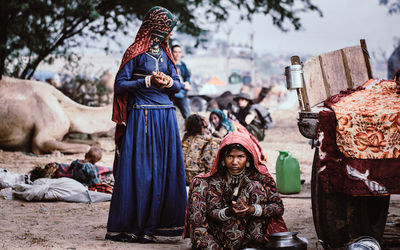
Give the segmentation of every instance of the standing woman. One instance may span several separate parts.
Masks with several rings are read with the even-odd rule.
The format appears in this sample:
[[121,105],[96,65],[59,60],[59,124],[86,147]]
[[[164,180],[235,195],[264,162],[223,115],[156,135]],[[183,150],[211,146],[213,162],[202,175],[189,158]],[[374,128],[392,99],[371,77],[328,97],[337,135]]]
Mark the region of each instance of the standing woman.
[[115,139],[117,145],[115,164],[115,184],[108,219],[106,239],[118,241],[149,243],[156,242],[154,236],[176,236],[181,235],[183,231],[186,201],[185,175],[179,131],[174,106],[170,98],[182,88],[168,44],[168,40],[176,23],[175,17],[165,8],[157,6],[150,9],[146,15],[133,43],[125,52],[114,85],[115,94],[114,99],[113,121],[117,123]]

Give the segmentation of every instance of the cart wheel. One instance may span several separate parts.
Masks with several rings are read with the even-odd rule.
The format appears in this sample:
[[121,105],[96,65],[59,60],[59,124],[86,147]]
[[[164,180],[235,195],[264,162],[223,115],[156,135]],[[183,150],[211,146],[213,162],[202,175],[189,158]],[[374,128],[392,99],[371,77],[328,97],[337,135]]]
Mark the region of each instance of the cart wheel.
[[340,193],[326,193],[322,187],[317,170],[316,162],[319,151],[318,146],[315,151],[312,169],[312,174],[311,187],[313,219],[318,238],[323,241],[325,248],[338,248],[343,246],[352,240],[361,236],[370,236],[375,238],[376,240],[381,241],[386,222],[389,206],[390,196],[380,197],[370,196],[356,197]]

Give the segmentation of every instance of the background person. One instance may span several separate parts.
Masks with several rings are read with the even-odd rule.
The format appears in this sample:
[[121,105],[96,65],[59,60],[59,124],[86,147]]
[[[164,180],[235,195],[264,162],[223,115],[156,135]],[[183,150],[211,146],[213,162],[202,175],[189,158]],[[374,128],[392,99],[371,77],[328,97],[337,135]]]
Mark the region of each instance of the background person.
[[238,109],[237,111],[231,110],[230,111],[242,126],[243,126],[255,137],[260,141],[264,140],[265,134],[265,130],[274,124],[273,123],[272,118],[267,108],[260,104],[253,104],[252,100],[247,93],[240,93],[233,99],[237,102]]
[[196,114],[191,114],[185,121],[185,133],[182,140],[182,147],[185,165],[185,169],[186,185],[189,186],[193,179],[196,175],[209,172],[211,168],[214,159],[218,150],[221,139],[212,136],[208,130],[208,125],[207,120],[203,117]]
[[213,109],[210,114],[209,118],[210,124],[211,124],[213,129],[212,133],[216,136],[220,138],[224,137],[229,133],[237,130],[232,120],[229,119],[222,110],[217,109]]
[[117,241],[148,243],[156,242],[155,236],[180,236],[183,231],[186,202],[187,200],[182,150],[175,109],[170,97],[182,88],[172,55],[168,45],[168,40],[176,23],[176,19],[171,12],[162,7],[157,6],[150,9],[147,13],[132,45],[126,50],[116,77],[114,88],[114,106],[113,119],[117,124],[115,140],[117,144],[116,157],[115,184],[108,218],[106,239]]
[[209,119],[211,126],[211,133],[216,137],[222,138],[226,136],[229,133],[234,131],[238,131],[242,133],[249,133],[246,128],[236,121],[233,120],[228,118],[222,110],[218,109],[213,109],[210,114]]
[[187,67],[185,63],[181,60],[182,56],[182,49],[180,45],[173,45],[172,48],[172,53],[178,70],[178,74],[180,78],[181,81],[184,85],[179,92],[175,94],[174,104],[177,106],[181,113],[183,118],[186,119],[190,114],[190,109],[188,100],[187,96],[187,92],[191,89],[190,82],[190,72]]

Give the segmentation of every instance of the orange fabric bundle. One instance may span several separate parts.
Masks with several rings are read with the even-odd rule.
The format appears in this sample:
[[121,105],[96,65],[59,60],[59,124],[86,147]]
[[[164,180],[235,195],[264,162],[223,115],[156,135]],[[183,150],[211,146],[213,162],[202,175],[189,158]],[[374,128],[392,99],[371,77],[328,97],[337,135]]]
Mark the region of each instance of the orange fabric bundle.
[[362,159],[377,159],[400,158],[400,95],[396,93],[397,86],[395,81],[383,80],[370,80],[364,84],[365,89],[357,91],[347,96],[332,106],[336,116],[338,123],[336,130],[336,138],[337,144],[341,152],[347,157]]

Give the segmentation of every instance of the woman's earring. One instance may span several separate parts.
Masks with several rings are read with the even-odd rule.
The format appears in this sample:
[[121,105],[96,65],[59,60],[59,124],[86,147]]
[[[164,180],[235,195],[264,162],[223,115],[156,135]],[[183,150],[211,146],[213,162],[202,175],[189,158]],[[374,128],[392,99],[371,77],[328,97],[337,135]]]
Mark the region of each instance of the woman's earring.
[[250,167],[250,163],[251,162],[247,161],[245,166],[248,168]]
[[221,164],[224,168],[225,165],[225,162],[223,161],[222,160]]

